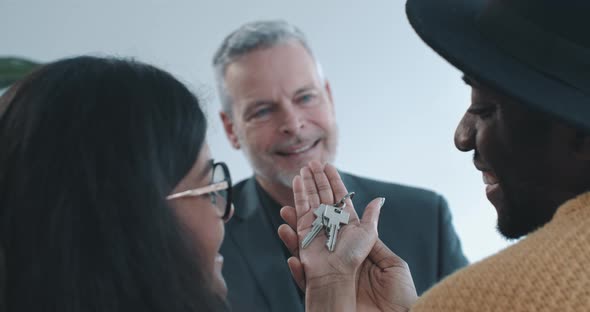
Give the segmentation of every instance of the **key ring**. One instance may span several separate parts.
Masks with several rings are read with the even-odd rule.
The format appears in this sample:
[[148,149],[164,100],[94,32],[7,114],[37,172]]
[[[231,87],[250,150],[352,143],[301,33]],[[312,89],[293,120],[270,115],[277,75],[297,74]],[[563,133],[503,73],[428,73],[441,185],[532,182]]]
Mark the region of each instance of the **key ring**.
[[339,202],[334,205],[336,207],[338,207],[342,209],[347,206],[346,205],[345,201],[348,197],[349,198],[352,200],[353,196],[354,198],[355,192],[350,192],[344,196]]

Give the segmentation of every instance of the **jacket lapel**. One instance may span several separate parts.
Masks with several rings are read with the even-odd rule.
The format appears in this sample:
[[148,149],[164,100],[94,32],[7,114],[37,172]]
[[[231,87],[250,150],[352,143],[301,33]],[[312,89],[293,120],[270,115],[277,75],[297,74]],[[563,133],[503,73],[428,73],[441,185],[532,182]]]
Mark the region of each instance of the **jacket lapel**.
[[[292,278],[282,251],[282,243],[278,237],[277,230],[273,228],[264,212],[257,192],[254,178],[250,178],[245,184],[241,192],[235,198],[237,204],[241,209],[235,213],[236,222],[228,234],[238,247],[240,252],[255,278],[257,283],[270,305],[270,311],[302,311],[303,307],[295,284]],[[285,301],[294,303],[286,306]]]

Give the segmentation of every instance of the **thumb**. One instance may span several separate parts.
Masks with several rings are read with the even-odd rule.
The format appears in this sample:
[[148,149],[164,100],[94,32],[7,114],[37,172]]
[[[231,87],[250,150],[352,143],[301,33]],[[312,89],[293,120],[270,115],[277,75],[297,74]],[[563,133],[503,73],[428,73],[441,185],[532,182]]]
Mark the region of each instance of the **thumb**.
[[305,277],[305,273],[301,261],[296,257],[291,257],[287,260],[288,262],[288,266],[291,272],[293,278],[298,287],[303,291],[305,291],[306,283]]
[[385,201],[385,197],[378,197],[380,198],[373,199],[366,207],[361,220],[360,221],[361,225],[368,226],[377,231],[377,226],[381,208]]

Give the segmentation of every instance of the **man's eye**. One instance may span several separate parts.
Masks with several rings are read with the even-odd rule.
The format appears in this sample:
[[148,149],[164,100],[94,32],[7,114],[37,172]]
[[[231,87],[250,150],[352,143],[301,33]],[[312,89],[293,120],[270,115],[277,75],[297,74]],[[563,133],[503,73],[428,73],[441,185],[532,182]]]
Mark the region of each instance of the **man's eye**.
[[303,104],[311,102],[315,97],[315,95],[311,94],[306,94],[297,98],[297,102]]
[[259,109],[258,109],[251,114],[251,118],[259,118],[264,117],[271,113],[273,111],[269,108],[261,108]]

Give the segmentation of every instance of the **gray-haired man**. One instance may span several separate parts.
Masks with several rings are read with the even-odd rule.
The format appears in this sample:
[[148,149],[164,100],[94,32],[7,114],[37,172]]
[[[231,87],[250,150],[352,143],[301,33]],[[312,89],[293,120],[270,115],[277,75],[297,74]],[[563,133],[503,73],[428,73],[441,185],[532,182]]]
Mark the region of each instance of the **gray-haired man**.
[[[229,290],[228,298],[235,311],[303,311],[302,295],[292,280],[286,261],[289,254],[277,235],[277,228],[283,222],[278,212],[283,205],[293,206],[292,178],[310,161],[331,162],[335,159],[338,136],[330,85],[323,75],[321,68],[302,32],[292,25],[281,21],[260,21],[244,25],[226,37],[213,60],[223,109],[220,114],[227,136],[234,148],[243,150],[253,169],[254,176],[236,185],[233,198],[236,208],[234,218],[226,225],[227,234],[221,251],[225,259],[224,274]],[[431,191],[372,180],[342,173],[342,178],[348,189],[356,192],[355,207],[363,209],[370,200],[383,195],[387,200],[382,210],[379,231],[382,240],[409,264],[418,293],[422,293],[436,282],[467,263],[452,225],[450,214],[444,199]]]

